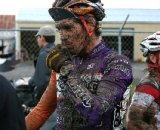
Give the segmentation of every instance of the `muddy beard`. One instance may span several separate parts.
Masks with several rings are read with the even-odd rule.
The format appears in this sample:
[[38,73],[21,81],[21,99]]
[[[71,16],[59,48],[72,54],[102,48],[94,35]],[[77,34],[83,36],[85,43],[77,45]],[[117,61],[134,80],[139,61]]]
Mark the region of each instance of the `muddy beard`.
[[86,34],[86,38],[85,36],[83,43],[82,41],[82,45],[81,43],[80,45],[77,50],[79,50],[75,52],[75,56],[76,55],[83,58],[87,57],[88,54],[87,49],[89,45],[90,43],[91,45],[91,41],[92,41],[90,37],[87,35]]
[[70,53],[73,55],[79,55],[79,54],[83,49],[84,47],[82,43],[80,46],[75,49],[76,48],[69,48]]
[[86,35],[84,43],[83,44],[82,43],[83,47],[79,53],[79,56],[85,58],[88,54],[87,49],[88,47],[92,42],[91,38],[87,35]]

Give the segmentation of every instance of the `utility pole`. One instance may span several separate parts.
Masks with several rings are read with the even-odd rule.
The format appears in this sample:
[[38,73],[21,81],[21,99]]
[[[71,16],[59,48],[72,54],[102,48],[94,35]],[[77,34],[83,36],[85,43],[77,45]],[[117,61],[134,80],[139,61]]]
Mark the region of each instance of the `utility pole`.
[[129,17],[129,13],[126,18],[119,31],[118,38],[118,54],[120,54],[121,56],[122,52],[122,47],[121,36],[122,30],[123,30],[126,23]]

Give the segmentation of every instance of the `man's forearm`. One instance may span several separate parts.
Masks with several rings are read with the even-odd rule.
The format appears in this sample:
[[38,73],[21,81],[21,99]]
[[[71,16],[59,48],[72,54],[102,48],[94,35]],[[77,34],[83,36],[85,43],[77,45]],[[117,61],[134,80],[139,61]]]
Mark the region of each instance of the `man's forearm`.
[[52,113],[55,109],[57,104],[57,99],[56,90],[57,92],[56,85],[56,75],[53,73],[51,77],[49,85],[46,90],[42,96],[41,100],[40,101],[37,105],[33,110],[34,111],[30,112],[26,118],[26,122],[27,130],[38,130],[44,123]]

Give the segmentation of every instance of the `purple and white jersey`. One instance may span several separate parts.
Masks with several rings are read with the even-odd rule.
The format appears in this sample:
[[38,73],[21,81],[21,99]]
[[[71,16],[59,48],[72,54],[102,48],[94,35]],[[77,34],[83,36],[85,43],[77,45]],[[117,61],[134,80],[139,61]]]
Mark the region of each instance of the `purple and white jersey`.
[[58,84],[60,89],[60,93],[65,97],[65,100],[58,102],[57,111],[58,115],[57,126],[57,130],[113,130],[114,109],[117,104],[122,100],[123,95],[125,91],[132,81],[132,73],[131,66],[129,61],[126,57],[121,55],[117,55],[113,50],[109,49],[105,46],[104,42],[102,42],[97,46],[88,54],[84,58],[75,56],[71,62],[72,68],[68,75],[64,77],[60,75],[58,80]]

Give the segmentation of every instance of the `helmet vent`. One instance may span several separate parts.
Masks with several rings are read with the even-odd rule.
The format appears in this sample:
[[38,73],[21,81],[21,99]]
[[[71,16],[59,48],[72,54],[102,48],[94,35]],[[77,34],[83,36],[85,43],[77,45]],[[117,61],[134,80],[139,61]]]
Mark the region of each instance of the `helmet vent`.
[[149,44],[151,45],[160,45],[160,43],[156,42],[152,42],[152,43]]

